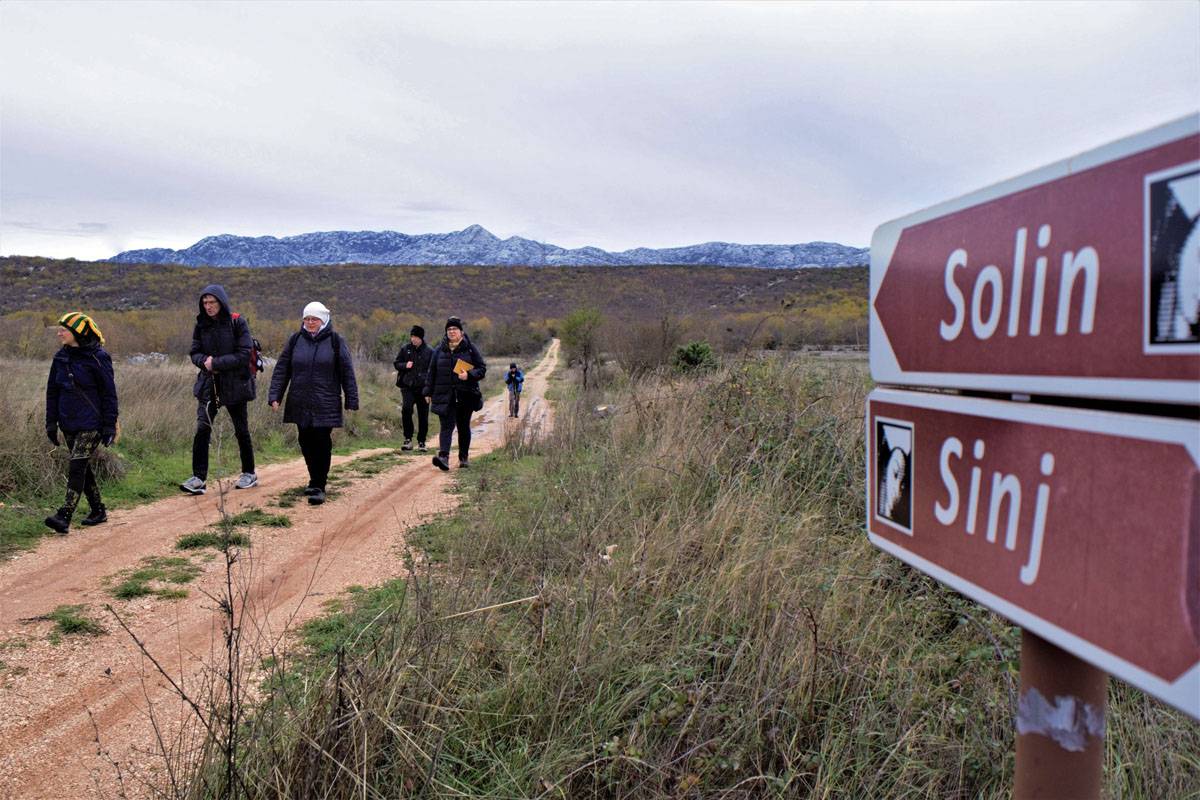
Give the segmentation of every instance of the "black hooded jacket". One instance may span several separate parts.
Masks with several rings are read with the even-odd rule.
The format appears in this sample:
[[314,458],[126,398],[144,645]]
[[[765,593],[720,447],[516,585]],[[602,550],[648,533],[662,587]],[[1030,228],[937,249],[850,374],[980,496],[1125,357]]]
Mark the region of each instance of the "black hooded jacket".
[[[246,320],[232,315],[227,294],[222,286],[214,284],[205,287],[200,294],[201,300],[204,295],[212,295],[218,299],[221,307],[216,317],[211,317],[205,312],[202,302],[198,301],[199,308],[189,353],[191,361],[200,369],[192,391],[199,401],[208,402],[213,399],[214,381],[218,400],[221,405],[233,405],[254,399],[256,395],[255,381],[250,371],[249,363],[253,340]],[[204,362],[210,355],[213,359],[211,374],[204,367]]]
[[[457,349],[451,350],[448,338],[444,338],[433,352],[422,395],[431,398],[431,409],[440,416],[450,413],[449,403],[453,397],[456,403],[468,403],[475,410],[482,408],[482,396],[478,382],[485,377],[487,366],[483,356],[465,333]],[[460,358],[474,366],[467,371],[468,379],[460,380],[453,371],[454,365]]]
[[52,362],[46,390],[46,430],[60,429],[72,433],[88,430],[115,432],[118,415],[118,403],[111,358],[99,344],[93,343],[75,347],[63,346],[55,355]]

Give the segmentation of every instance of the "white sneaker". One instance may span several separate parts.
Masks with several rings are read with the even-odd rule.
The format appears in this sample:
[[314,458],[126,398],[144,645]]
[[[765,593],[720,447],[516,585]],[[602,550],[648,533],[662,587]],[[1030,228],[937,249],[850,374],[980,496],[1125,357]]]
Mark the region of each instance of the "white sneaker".
[[235,485],[235,489],[247,489],[256,486],[258,482],[256,473],[242,473]]
[[206,484],[204,480],[196,476],[192,476],[184,482],[180,484],[180,488],[186,492],[195,495],[200,495],[206,493]]

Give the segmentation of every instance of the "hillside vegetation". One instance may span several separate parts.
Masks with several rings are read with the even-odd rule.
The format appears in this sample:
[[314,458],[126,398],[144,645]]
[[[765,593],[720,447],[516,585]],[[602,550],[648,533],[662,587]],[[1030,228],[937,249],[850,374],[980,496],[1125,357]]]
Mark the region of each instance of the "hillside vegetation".
[[0,352],[29,357],[48,355],[54,345],[43,329],[67,310],[83,309],[97,317],[116,355],[149,351],[186,353],[199,291],[210,282],[225,284],[237,309],[247,317],[268,352],[275,352],[297,324],[301,307],[317,298],[333,310],[336,327],[372,357],[386,359],[414,322],[436,333],[449,313],[462,315],[473,335],[492,351],[518,352],[536,348],[570,311],[587,305],[601,310],[611,326],[607,336],[619,336],[640,325],[678,329],[691,338],[704,338],[719,348],[799,348],[808,345],[866,345],[867,269],[862,267],[793,270],[697,267],[578,267],[566,268],[350,265],[318,267],[215,268],[133,265],[17,257],[0,259]]
[[[864,533],[862,411],[868,380],[863,364],[777,356],[738,360],[693,378],[663,371],[631,383],[611,376],[604,391],[577,400],[574,387],[559,386],[556,430],[544,443],[520,435],[459,479],[466,498],[459,512],[409,534],[411,579],[347,595],[341,612],[305,628],[306,656],[278,663],[246,728],[238,732],[236,770],[216,757],[192,779],[190,797],[227,797],[227,775],[236,774],[235,794],[252,797],[791,798],[1008,798],[1012,783],[1019,630],[870,545]],[[1200,783],[1200,729],[1181,715],[1115,681],[1111,682],[1105,796],[1116,798],[1193,798]]]

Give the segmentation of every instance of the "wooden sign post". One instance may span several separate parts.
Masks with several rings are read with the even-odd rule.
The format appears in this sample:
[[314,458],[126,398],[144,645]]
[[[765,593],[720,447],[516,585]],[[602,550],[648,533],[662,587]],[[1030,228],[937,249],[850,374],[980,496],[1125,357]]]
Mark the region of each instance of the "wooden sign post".
[[1015,622],[1023,628],[1014,797],[1020,798],[1099,797],[1108,673],[1200,719],[1200,307],[1200,115],[1195,115],[879,227],[871,248],[871,371],[879,385],[866,404],[868,534],[875,545]]

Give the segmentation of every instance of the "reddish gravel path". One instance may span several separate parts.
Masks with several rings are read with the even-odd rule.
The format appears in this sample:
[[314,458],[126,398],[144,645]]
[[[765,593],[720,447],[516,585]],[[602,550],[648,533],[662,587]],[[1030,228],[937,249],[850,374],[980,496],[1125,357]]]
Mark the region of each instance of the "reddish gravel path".
[[[150,797],[147,785],[164,779],[150,713],[165,739],[178,734],[183,712],[177,698],[132,641],[102,609],[111,604],[175,680],[194,690],[222,644],[220,620],[210,595],[220,595],[225,577],[223,558],[206,563],[183,601],[150,597],[118,602],[107,593],[105,579],[147,557],[178,555],[173,544],[183,534],[198,531],[219,518],[219,491],[199,497],[181,496],[113,514],[104,526],[45,541],[37,550],[0,565],[0,798]],[[267,504],[283,490],[305,483],[307,476],[302,460],[261,468],[258,488],[224,494],[229,513],[253,507],[291,516],[294,527],[252,529],[252,541],[234,570],[254,644],[243,658],[253,663],[281,643],[287,631],[320,612],[322,601],[353,585],[372,585],[403,574],[401,555],[406,530],[455,505],[452,476],[434,469],[426,456],[397,458],[383,472],[356,480],[325,506],[277,509]],[[47,639],[52,623],[27,621],[64,604],[82,604],[111,631],[101,637],[71,636],[54,646]],[[559,353],[557,339],[537,366],[528,372],[522,404],[524,421],[548,428],[553,420],[543,394]],[[500,445],[513,421],[508,419],[506,395],[490,400],[476,417],[472,454],[482,454]],[[377,449],[335,459],[334,477],[339,464],[389,451]]]

